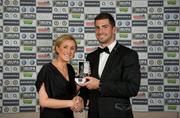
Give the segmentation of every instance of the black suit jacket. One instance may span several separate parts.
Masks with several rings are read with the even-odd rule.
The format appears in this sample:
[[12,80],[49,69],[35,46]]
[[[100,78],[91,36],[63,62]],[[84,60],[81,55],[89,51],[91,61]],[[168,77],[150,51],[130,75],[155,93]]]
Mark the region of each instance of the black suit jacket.
[[87,55],[87,60],[90,61],[91,72],[92,76],[98,79],[100,79],[100,89],[94,90],[87,90],[86,88],[82,88],[81,93],[82,97],[84,97],[84,99],[89,99],[89,112],[88,114],[89,118],[133,118],[133,116],[130,101],[130,97],[138,95],[137,94],[139,89],[140,83],[140,78],[141,78],[139,61],[137,53],[133,50],[121,45],[117,43],[110,54],[103,71],[101,77],[102,78],[99,78],[98,73],[99,57],[99,53],[97,49],[93,52]]

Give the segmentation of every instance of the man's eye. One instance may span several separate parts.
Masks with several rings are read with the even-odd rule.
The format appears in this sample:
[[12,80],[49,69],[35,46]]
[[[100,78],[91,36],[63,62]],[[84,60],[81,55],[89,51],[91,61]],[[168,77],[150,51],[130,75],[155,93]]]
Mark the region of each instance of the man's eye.
[[104,26],[103,28],[108,28],[108,26]]

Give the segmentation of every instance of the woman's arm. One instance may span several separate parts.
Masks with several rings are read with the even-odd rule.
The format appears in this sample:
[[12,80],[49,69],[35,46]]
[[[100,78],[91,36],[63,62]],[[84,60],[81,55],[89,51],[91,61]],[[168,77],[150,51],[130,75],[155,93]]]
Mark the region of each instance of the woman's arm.
[[61,100],[50,98],[48,96],[45,89],[44,82],[41,86],[40,90],[39,91],[39,103],[41,107],[56,108],[62,108],[73,107],[75,104],[75,100],[74,99],[72,100]]

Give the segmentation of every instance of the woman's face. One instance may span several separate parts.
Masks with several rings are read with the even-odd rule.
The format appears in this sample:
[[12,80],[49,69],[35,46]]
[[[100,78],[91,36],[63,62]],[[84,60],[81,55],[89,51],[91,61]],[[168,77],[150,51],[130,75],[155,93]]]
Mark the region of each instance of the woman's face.
[[62,60],[63,61],[68,62],[74,57],[76,49],[76,45],[74,41],[72,40],[66,40],[62,42],[59,46],[59,48],[57,45],[56,50],[58,54],[58,58]]

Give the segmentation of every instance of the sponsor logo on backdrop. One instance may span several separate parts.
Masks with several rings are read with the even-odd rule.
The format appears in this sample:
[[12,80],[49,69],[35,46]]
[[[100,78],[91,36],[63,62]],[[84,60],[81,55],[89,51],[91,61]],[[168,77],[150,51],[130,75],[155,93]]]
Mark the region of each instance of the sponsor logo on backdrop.
[[139,56],[139,60],[141,65],[141,78],[142,78],[140,90],[137,96],[132,98],[133,111],[179,111],[180,107],[179,90],[179,22],[179,0],[156,1],[152,0],[148,1],[113,1],[101,0],[95,1],[87,0],[65,1],[21,0],[22,1],[15,0],[11,1],[7,0],[4,1],[0,0],[0,5],[3,6],[0,10],[0,70],[1,74],[0,75],[0,97],[2,104],[0,108],[0,112],[7,113],[20,112],[39,111],[39,107],[37,104],[37,93],[34,85],[37,74],[42,66],[43,65],[50,62],[55,56],[52,48],[54,40],[60,35],[69,33],[73,35],[77,41],[78,47],[74,60],[71,62],[76,72],[79,67],[78,62],[84,60],[87,54],[98,48],[99,44],[95,36],[94,19],[99,12],[108,12],[112,14],[116,20],[117,31],[116,38],[118,42],[137,51]]

